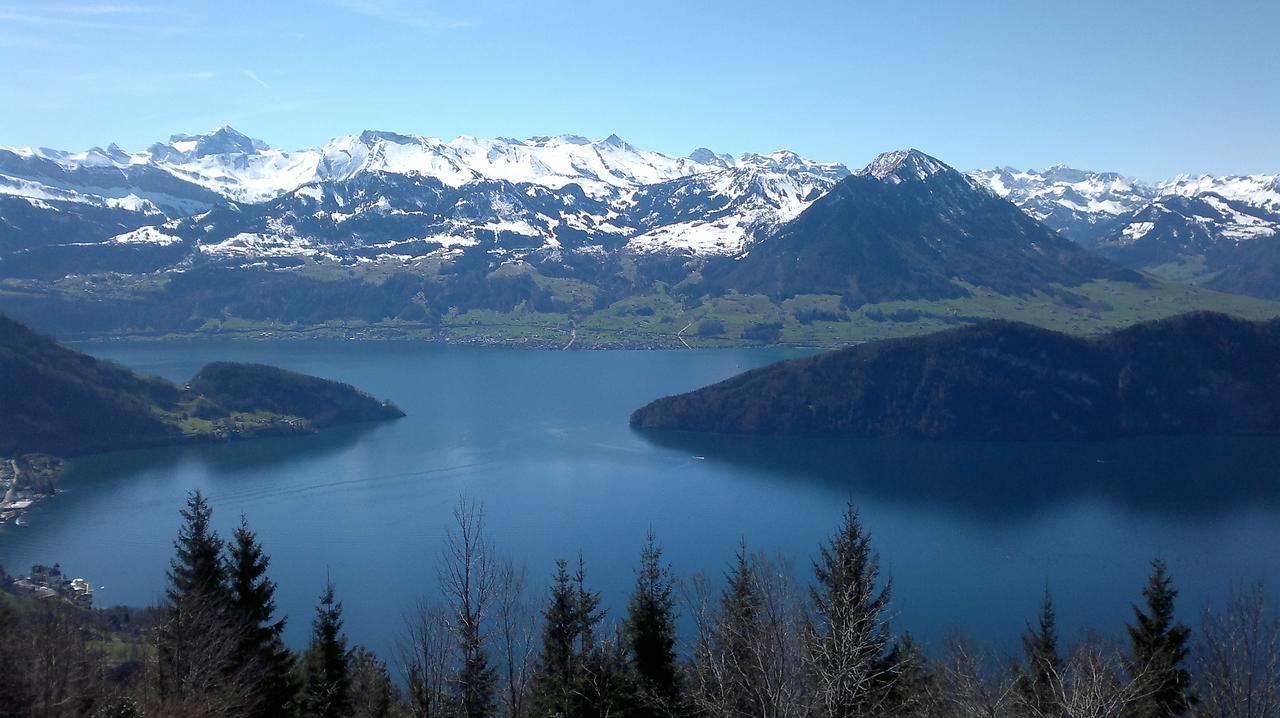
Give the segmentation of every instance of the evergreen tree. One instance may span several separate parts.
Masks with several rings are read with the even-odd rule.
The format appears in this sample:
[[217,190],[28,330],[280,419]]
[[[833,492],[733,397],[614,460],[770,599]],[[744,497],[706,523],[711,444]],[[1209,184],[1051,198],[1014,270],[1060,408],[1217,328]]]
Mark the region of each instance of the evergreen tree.
[[342,632],[342,604],[336,601],[333,582],[327,582],[313,621],[313,636],[304,658],[305,673],[302,700],[303,714],[309,718],[338,718],[346,716],[351,712],[350,677],[350,657],[345,636]]
[[636,693],[623,636],[617,635],[611,640],[598,641],[581,656],[581,674],[577,682],[578,701],[573,714],[579,718],[607,718],[611,716],[647,715],[638,709],[640,704],[636,699]]
[[398,702],[397,692],[385,663],[371,652],[362,647],[357,647],[351,653],[351,718],[388,718],[392,716]]
[[933,714],[934,678],[924,652],[908,632],[900,639],[880,662],[876,674],[881,677],[882,683],[880,689],[885,697],[884,712],[897,718],[906,718],[912,716],[925,716]]
[[270,561],[243,516],[228,548],[228,567],[231,606],[245,623],[241,647],[242,661],[255,661],[260,669],[259,701],[255,716],[279,716],[287,713],[295,700],[298,691],[293,654],[285,647],[281,638],[285,623],[284,619],[275,620],[275,584],[265,575]]
[[1174,604],[1177,594],[1164,561],[1157,559],[1152,562],[1152,573],[1143,591],[1147,610],[1134,606],[1135,624],[1127,626],[1132,652],[1130,677],[1144,687],[1131,714],[1134,718],[1166,718],[1187,714],[1193,702],[1189,692],[1190,675],[1184,666],[1189,654],[1188,642],[1191,630],[1174,618]]
[[640,704],[635,714],[639,716],[659,716],[678,712],[681,702],[682,682],[676,650],[676,632],[672,582],[669,566],[662,563],[662,549],[657,545],[655,533],[649,531],[642,552],[636,587],[631,597],[624,634],[632,671],[638,684],[640,695]]
[[543,613],[542,645],[536,666],[532,689],[532,703],[534,715],[578,718],[592,715],[588,687],[604,674],[608,664],[605,656],[596,653],[595,629],[604,616],[598,609],[600,595],[587,589],[585,581],[585,566],[580,556],[576,574],[569,575],[566,561],[558,560],[547,606]]
[[573,691],[578,670],[577,639],[580,628],[577,593],[569,575],[565,560],[557,560],[556,569],[547,606],[543,613],[542,645],[533,682],[533,704],[538,715],[571,716]]
[[[18,706],[31,705],[34,699],[24,677],[25,671],[20,669],[26,659],[18,645],[21,637],[19,619],[5,600],[0,600],[0,706]],[[0,591],[5,587],[3,573],[0,569]]]
[[186,507],[179,512],[184,522],[175,541],[176,556],[172,560],[168,576],[170,584],[167,590],[167,599],[172,606],[194,596],[211,599],[220,603],[227,600],[226,582],[227,572],[223,557],[224,543],[211,526],[212,510],[202,492],[197,489],[188,496]]
[[496,685],[496,670],[490,665],[478,624],[471,621],[465,621],[460,628],[460,638],[462,662],[456,681],[458,688],[458,699],[463,718],[486,718],[494,713]]
[[211,526],[212,510],[202,493],[198,490],[189,495],[185,508],[180,511],[183,523],[175,543],[175,554],[168,573],[169,583],[156,630],[157,696],[167,712],[182,712],[192,710],[232,710],[243,713],[252,711],[256,696],[253,684],[257,666],[244,659],[240,652],[246,623],[232,610],[223,553],[224,543]]
[[828,545],[821,547],[819,560],[815,562],[816,585],[810,589],[814,615],[807,632],[812,687],[822,715],[831,718],[883,715],[884,687],[890,684],[895,667],[884,662],[889,642],[887,611],[890,594],[889,582],[877,590],[879,575],[879,556],[871,550],[870,541],[853,506],[848,505],[842,524]]
[[1062,714],[1059,697],[1063,662],[1059,654],[1056,627],[1056,616],[1047,586],[1036,627],[1029,626],[1023,638],[1024,654],[1024,665],[1018,668],[1016,683],[1024,712],[1032,716],[1057,716]]
[[760,619],[761,603],[756,564],[751,560],[744,542],[737,552],[735,565],[726,575],[725,587],[721,593],[719,609],[712,615],[709,626],[701,634],[695,652],[692,673],[696,704],[710,715],[732,715],[747,718],[761,717],[766,713],[761,707],[767,702],[759,699],[758,692],[764,681],[764,667],[757,654],[763,631]]
[[585,565],[582,555],[578,554],[578,565],[574,578],[575,585],[576,613],[578,622],[577,639],[579,656],[586,655],[596,646],[595,630],[604,618],[604,612],[599,609],[600,599],[600,594],[589,590],[586,586],[585,575]]

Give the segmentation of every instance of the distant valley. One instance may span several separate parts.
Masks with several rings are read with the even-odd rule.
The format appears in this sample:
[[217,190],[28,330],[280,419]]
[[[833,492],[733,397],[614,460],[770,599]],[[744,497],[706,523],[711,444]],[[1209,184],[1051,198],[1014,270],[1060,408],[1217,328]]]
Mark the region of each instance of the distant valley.
[[144,151],[0,149],[0,310],[64,337],[162,337],[207,334],[286,338],[397,338],[546,347],[670,347],[785,343],[824,346],[915,334],[992,318],[1008,318],[1075,333],[1092,333],[1190,310],[1215,310],[1260,320],[1280,313],[1280,193],[1276,176],[1182,178],[1158,185],[1061,167],[1039,172],[1002,169],[962,173],[916,150],[884,153],[860,171],[782,151],[733,157],[702,148],[683,158],[642,150],[615,136],[598,141],[570,135],[519,140],[460,137],[450,142],[383,131],[336,138],[321,148],[286,153],[226,127],[205,135],[177,135]]

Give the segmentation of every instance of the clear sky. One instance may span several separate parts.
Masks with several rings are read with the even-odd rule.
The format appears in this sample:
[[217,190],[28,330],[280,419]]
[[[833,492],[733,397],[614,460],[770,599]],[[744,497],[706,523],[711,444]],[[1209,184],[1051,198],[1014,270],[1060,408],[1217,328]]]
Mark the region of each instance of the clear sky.
[[1053,1],[866,2],[631,0],[625,2],[337,0],[172,1],[0,0],[0,145],[82,148],[114,142],[136,150],[176,132],[197,132],[228,124],[283,149],[315,146],[336,135],[376,128],[448,138],[461,134],[515,137],[567,133],[601,137],[614,133],[643,148],[683,155],[699,145],[730,153],[790,148],[812,158],[861,166],[879,151],[913,145],[958,167],[1074,165],[1156,179],[1182,172],[1280,172],[1280,4],[1277,0]]

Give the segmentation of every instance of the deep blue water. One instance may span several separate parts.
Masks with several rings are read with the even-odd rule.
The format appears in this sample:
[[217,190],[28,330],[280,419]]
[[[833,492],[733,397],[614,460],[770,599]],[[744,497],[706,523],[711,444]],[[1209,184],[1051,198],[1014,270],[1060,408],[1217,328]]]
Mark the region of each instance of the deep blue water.
[[330,430],[313,436],[107,454],[71,461],[60,494],[31,513],[29,528],[0,528],[0,562],[11,570],[53,561],[99,586],[98,605],[150,603],[160,596],[184,494],[198,486],[209,495],[224,533],[245,513],[273,559],[271,575],[280,586],[279,605],[291,618],[287,637],[295,646],[305,642],[313,604],[328,573],[336,582],[352,638],[390,654],[404,612],[435,589],[434,563],[452,506],[462,493],[483,502],[497,546],[527,565],[535,579],[551,575],[554,559],[583,553],[591,582],[612,606],[623,606],[645,531],[655,529],[678,576],[703,571],[719,576],[742,539],[754,548],[791,555],[802,572],[850,499],[857,504],[894,584],[895,625],[934,645],[956,631],[1011,649],[1049,583],[1067,637],[1089,628],[1118,633],[1156,555],[1165,556],[1180,589],[1183,617],[1194,622],[1207,601],[1219,599],[1233,582],[1280,577],[1280,442],[1272,439],[1153,439],[1111,442],[1028,444],[945,442],[795,440],[643,435],[628,428],[629,411],[653,398],[699,386],[796,352],[769,350],[549,352],[383,343],[197,343],[85,345],[91,353],[182,382],[214,359],[261,361],[351,383],[406,409],[404,420]]

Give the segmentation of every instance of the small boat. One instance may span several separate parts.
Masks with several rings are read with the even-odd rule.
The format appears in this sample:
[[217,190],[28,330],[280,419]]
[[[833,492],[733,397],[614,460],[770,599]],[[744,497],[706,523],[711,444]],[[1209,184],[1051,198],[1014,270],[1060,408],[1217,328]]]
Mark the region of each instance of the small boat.
[[14,522],[15,526],[24,527],[29,526],[25,516],[21,516],[16,518]]

